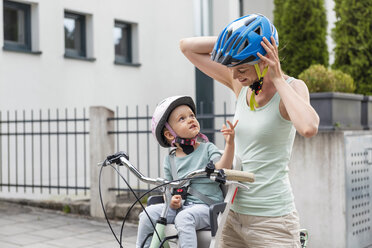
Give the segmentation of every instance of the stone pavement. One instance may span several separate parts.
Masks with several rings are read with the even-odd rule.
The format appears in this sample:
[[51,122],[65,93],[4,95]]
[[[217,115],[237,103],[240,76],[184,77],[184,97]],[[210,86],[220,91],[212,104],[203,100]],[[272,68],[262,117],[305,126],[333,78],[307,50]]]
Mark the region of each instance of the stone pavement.
[[[7,248],[23,247],[28,248],[108,248],[112,248],[119,247],[105,220],[99,220],[81,216],[26,206],[10,203],[0,202],[0,248]],[[137,226],[133,224],[125,224],[123,239],[123,248],[134,248],[137,230]],[[116,233],[120,233],[121,222],[111,222]]]

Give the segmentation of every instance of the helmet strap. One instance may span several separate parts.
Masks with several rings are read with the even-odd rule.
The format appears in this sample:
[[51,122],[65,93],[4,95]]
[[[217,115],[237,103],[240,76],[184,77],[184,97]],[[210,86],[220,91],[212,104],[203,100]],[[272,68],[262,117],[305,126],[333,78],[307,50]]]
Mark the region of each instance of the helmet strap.
[[180,138],[166,121],[165,126],[169,131],[169,132],[176,138],[172,141],[171,146],[176,147],[176,144],[179,144],[182,149],[187,155],[193,152],[194,150],[194,145],[196,144],[198,136],[199,137],[201,138],[206,142],[210,141],[206,138],[208,137],[203,134],[199,132],[198,135],[193,138],[189,139],[189,138]]
[[268,69],[266,66],[261,75],[261,71],[258,64],[254,64],[255,69],[258,77],[258,80],[253,83],[253,84],[249,86],[251,88],[252,92],[250,99],[250,107],[251,111],[254,111],[258,106],[258,104],[255,99],[255,95],[258,95],[262,90],[263,80],[266,73]]

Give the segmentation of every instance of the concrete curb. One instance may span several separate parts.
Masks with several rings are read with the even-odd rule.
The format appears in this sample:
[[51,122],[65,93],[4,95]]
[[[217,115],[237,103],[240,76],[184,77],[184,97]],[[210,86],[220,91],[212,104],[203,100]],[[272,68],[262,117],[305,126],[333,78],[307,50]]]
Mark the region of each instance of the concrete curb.
[[[86,216],[90,216],[90,200],[74,200],[62,201],[42,200],[16,199],[0,198],[0,201],[5,202],[28,206],[54,210],[60,211],[66,213],[76,214]],[[106,207],[106,212],[109,219],[114,220],[123,220],[132,203],[108,203]],[[139,214],[142,210],[141,205],[135,205],[128,216],[127,222],[137,224]]]

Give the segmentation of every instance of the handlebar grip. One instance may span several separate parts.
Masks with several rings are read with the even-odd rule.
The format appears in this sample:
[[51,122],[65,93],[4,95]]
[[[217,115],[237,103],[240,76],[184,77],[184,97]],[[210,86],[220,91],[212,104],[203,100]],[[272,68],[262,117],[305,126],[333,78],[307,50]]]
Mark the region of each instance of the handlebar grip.
[[254,182],[255,179],[255,175],[252,173],[244,171],[232,170],[228,169],[224,169],[224,172],[226,176],[226,179],[229,180],[245,182]]

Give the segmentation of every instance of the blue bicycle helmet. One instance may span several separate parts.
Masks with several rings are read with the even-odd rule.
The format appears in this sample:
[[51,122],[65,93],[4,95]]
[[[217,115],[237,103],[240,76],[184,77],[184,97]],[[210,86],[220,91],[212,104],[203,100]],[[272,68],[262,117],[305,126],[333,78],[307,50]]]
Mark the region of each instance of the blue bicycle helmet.
[[247,63],[252,65],[258,63],[261,59],[257,56],[257,52],[259,52],[263,55],[267,55],[265,50],[260,43],[265,36],[270,41],[270,37],[273,36],[277,45],[279,45],[278,34],[276,29],[267,17],[259,14],[251,14],[238,18],[226,26],[220,34],[212,52],[211,59],[217,62],[230,67]]

